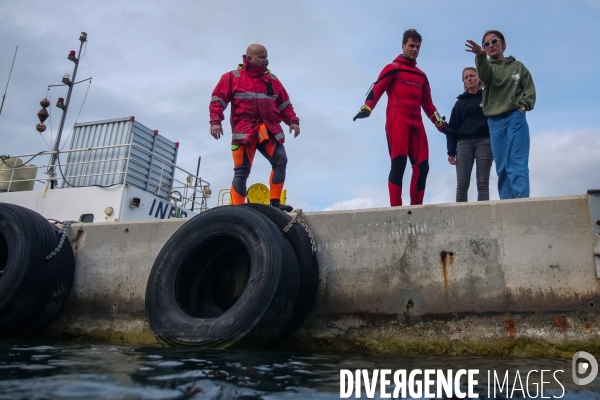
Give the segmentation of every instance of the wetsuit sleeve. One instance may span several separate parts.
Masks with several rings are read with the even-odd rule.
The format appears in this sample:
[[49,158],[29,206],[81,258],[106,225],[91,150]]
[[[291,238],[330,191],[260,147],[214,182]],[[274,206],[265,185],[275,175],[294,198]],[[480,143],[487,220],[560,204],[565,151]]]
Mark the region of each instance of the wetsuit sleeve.
[[224,111],[231,100],[232,96],[231,74],[230,72],[223,75],[213,91],[209,107],[210,121],[211,125],[220,125],[224,118]]
[[[458,133],[459,129],[462,124],[460,113],[459,102],[458,104],[458,100],[453,107],[448,125],[451,129]],[[447,152],[448,156],[456,156],[457,141],[449,135],[446,135],[447,143]]]
[[383,94],[388,88],[393,81],[396,74],[392,73],[387,73],[392,70],[397,68],[390,64],[389,64],[380,73],[376,82],[371,89],[367,95],[367,98],[364,104],[372,110],[374,109]]
[[292,123],[299,124],[300,121],[296,114],[294,109],[292,105],[288,94],[283,85],[279,81],[279,89],[277,92],[278,94],[276,104],[278,108],[282,121],[287,125],[294,124]]
[[481,81],[487,86],[489,86],[492,76],[491,67],[486,53],[482,53],[484,54],[474,56],[476,65],[477,73]]
[[536,93],[534,83],[531,75],[527,68],[523,65],[522,71],[521,84],[523,88],[523,95],[519,101],[520,106],[524,106],[527,111],[531,111],[534,107],[536,99]]
[[422,88],[421,106],[425,112],[427,116],[432,122],[432,123],[436,124],[437,118],[435,114],[437,110],[432,101],[431,92],[429,84],[426,78]]

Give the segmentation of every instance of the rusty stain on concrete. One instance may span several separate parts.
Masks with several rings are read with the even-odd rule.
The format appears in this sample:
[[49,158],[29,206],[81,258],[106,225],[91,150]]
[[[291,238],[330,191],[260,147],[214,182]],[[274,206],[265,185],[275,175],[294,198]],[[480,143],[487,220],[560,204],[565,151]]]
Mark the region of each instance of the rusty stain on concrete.
[[567,328],[567,322],[565,317],[561,315],[557,315],[555,318],[555,325],[559,327],[563,332],[566,332]]
[[513,318],[509,319],[505,322],[504,329],[509,333],[510,337],[514,337],[516,325],[513,319],[511,319]]
[[454,262],[454,252],[444,250],[440,253],[442,268],[444,283],[444,290],[446,297],[448,294],[448,266],[453,264]]

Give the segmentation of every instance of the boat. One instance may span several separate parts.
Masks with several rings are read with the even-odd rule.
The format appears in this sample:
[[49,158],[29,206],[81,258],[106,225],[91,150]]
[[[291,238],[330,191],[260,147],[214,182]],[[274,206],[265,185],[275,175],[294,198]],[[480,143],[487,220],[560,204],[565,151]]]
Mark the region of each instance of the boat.
[[[34,336],[44,332],[60,313],[69,298],[75,275],[75,255],[72,241],[68,239],[72,224],[173,219],[191,217],[208,209],[207,201],[211,194],[210,184],[198,176],[200,160],[195,174],[177,166],[179,145],[138,122],[133,116],[75,124],[70,139],[70,146],[64,151],[60,145],[73,87],[92,78],[76,81],[79,59],[75,51],[71,51],[67,58],[74,63],[73,73],[63,75],[61,86],[68,86],[67,99],[59,98],[55,106],[62,111],[58,132],[52,150],[26,154],[0,154],[0,337],[21,337]],[[35,128],[41,133],[46,130],[45,121],[49,116],[50,101],[46,97],[39,102],[42,108],[38,113],[40,122]],[[88,35],[81,32],[79,55]],[[80,226],[78,233],[84,233]]]
[[[59,98],[56,105],[62,112],[59,129],[52,151],[13,155],[0,154],[0,202],[17,204],[35,211],[46,218],[61,221],[92,222],[135,221],[190,217],[208,209],[208,199],[211,194],[210,184],[198,176],[200,164],[199,158],[197,172],[193,173],[177,165],[179,145],[138,122],[133,116],[75,124],[68,150],[61,150],[61,139],[72,91],[75,85],[90,79],[75,82],[79,60],[75,51],[71,51],[68,57],[74,64],[72,75],[64,74],[61,85],[50,86],[69,86],[66,100]],[[49,99],[42,99],[37,130],[42,132],[46,129],[44,122],[48,115]],[[87,34],[83,31],[80,36],[81,48],[87,40]],[[39,161],[47,157],[49,161]]]

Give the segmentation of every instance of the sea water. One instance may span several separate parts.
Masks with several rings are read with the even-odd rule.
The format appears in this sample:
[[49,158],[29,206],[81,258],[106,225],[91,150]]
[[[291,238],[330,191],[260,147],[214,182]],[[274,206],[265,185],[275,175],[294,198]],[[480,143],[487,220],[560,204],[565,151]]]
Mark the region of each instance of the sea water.
[[[69,342],[0,340],[0,399],[266,399],[336,399],[350,390],[347,381],[340,380],[341,370],[348,370],[354,376],[364,374],[372,378],[374,370],[406,371],[423,370],[478,370],[477,381],[473,392],[481,398],[535,398],[600,399],[600,382],[598,378],[586,386],[576,385],[572,378],[572,359],[529,358],[525,359],[441,356],[432,357],[344,353],[304,353],[273,350],[210,350]],[[394,395],[393,377],[391,383],[382,393],[379,383],[369,394],[361,380],[359,398],[385,398],[387,394]],[[496,385],[494,397],[494,383],[499,383],[507,376],[506,383],[501,391]],[[349,398],[357,398],[355,381]],[[467,392],[467,381],[461,380],[461,391]],[[423,376],[419,375],[413,384],[422,385]],[[540,374],[542,370],[547,371],[541,380]],[[545,382],[541,392],[540,380]]]

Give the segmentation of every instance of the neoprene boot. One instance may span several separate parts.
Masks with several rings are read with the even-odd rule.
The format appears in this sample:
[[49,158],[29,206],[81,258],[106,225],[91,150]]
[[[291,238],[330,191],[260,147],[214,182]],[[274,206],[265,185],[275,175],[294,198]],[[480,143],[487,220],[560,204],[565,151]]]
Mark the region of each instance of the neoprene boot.
[[287,212],[291,212],[293,211],[293,207],[289,205],[285,205],[280,203],[280,200],[272,199],[270,201],[270,205],[282,211]]

